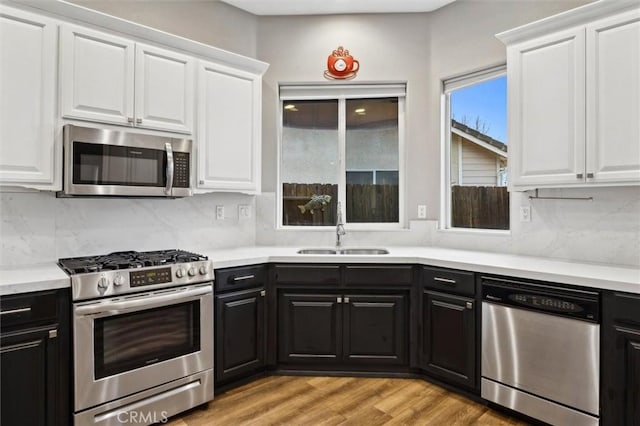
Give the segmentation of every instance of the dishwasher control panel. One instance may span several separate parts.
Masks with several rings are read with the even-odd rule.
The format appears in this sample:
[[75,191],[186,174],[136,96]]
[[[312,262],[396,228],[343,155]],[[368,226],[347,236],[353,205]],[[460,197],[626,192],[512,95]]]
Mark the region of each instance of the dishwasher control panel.
[[520,308],[596,322],[599,322],[599,293],[595,292],[566,288],[551,284],[534,283],[490,277],[482,277],[482,291],[483,301],[501,304]]

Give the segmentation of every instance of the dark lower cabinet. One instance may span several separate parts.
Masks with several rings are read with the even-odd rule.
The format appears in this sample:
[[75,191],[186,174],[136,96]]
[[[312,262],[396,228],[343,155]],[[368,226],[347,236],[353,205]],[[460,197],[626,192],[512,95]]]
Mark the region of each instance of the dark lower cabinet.
[[215,333],[215,360],[214,364],[215,378],[215,387],[221,387],[243,378],[259,373],[265,369],[266,331],[267,310],[265,302],[268,276],[266,265],[256,265],[243,267],[219,269],[215,271],[215,321],[214,327]]
[[407,333],[407,296],[403,294],[324,294],[281,291],[278,301],[279,322],[278,327],[279,362],[288,364],[345,365],[402,365],[407,363]]
[[427,290],[423,292],[423,316],[422,321],[423,327],[421,363],[424,370],[446,381],[472,388],[476,388],[476,317],[474,309],[475,302],[472,298],[441,293]]
[[401,293],[397,295],[345,295],[343,299],[344,307],[344,357],[346,362],[351,363],[397,365],[407,364],[407,297]]
[[341,296],[336,294],[305,294],[282,291],[278,299],[278,358],[281,363],[314,363],[335,364],[341,362],[342,350],[342,321]]
[[260,370],[265,366],[264,354],[265,350],[264,328],[265,320],[264,300],[265,290],[261,288],[229,293],[215,297],[216,327],[216,360],[215,367],[217,384],[222,384]]
[[602,355],[601,364],[602,368],[601,375],[602,380],[601,393],[602,408],[601,417],[601,425],[632,426],[640,425],[640,295],[611,292],[604,292],[603,297],[603,317],[601,339]]
[[0,424],[28,426],[57,425],[65,426],[70,424],[70,391],[69,378],[71,374],[69,356],[68,292],[61,290],[59,292],[53,291],[7,296],[0,299],[2,307],[2,331],[0,335],[0,382],[1,391]]
[[47,401],[47,395],[55,395],[56,381],[55,373],[58,369],[57,342],[55,338],[50,338],[50,332],[56,328],[45,328],[23,332],[19,332],[3,335],[0,352],[2,399],[2,411],[0,415],[2,425],[44,425],[53,424],[47,419],[54,419],[56,414],[52,412],[56,407]]

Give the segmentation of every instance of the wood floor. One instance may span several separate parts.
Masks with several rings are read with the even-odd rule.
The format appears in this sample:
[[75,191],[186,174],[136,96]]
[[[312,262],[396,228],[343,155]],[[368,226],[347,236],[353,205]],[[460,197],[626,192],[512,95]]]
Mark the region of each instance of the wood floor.
[[195,409],[170,419],[167,424],[171,426],[236,425],[366,425],[527,425],[524,422],[514,419],[432,384],[415,379],[361,378],[274,376],[261,379],[218,396],[209,404],[207,410]]

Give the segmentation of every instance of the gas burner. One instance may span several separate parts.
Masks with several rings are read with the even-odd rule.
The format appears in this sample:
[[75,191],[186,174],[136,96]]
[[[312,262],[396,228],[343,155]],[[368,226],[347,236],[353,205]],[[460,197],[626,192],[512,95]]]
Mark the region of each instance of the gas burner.
[[205,256],[181,250],[174,249],[166,250],[142,252],[130,251],[114,252],[107,255],[91,256],[59,259],[58,265],[70,275],[114,270],[129,269],[136,269],[146,267],[167,265],[181,263],[185,263],[208,260],[209,259]]

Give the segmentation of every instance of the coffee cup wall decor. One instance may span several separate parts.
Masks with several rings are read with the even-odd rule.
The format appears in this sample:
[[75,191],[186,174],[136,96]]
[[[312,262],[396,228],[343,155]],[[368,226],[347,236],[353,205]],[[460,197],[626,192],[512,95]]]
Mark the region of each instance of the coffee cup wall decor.
[[359,61],[355,59],[350,55],[348,50],[343,48],[343,46],[340,46],[330,54],[327,59],[327,69],[324,73],[325,78],[334,80],[335,79],[350,79],[354,78],[359,70]]

